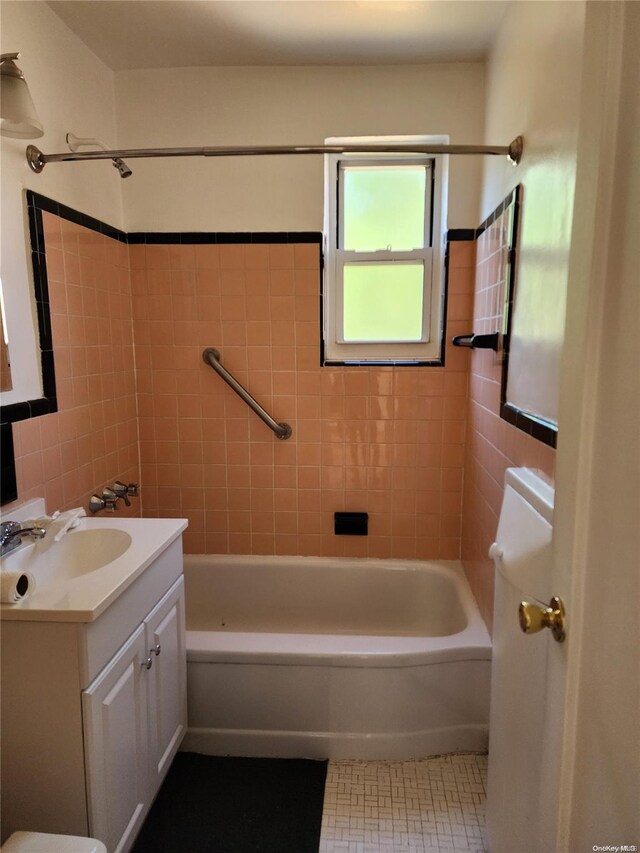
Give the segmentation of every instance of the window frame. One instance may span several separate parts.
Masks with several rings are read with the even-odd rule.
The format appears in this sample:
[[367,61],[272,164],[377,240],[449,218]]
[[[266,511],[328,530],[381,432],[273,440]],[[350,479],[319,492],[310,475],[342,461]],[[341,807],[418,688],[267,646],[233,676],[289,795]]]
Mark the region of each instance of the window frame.
[[[389,153],[374,152],[325,155],[324,277],[322,337],[323,343],[322,364],[442,364],[442,350],[444,303],[444,270],[447,204],[448,156],[414,153]],[[430,208],[425,209],[425,235],[430,237],[430,244],[421,249],[410,251],[355,252],[340,249],[340,230],[344,227],[339,218],[343,189],[340,177],[343,166],[413,164],[430,165],[431,177]],[[423,337],[422,341],[364,342],[343,341],[343,286],[342,271],[346,262],[365,263],[405,262],[417,259],[423,260],[425,267],[423,302]],[[326,145],[448,144],[449,136],[399,136],[332,138],[324,140]]]

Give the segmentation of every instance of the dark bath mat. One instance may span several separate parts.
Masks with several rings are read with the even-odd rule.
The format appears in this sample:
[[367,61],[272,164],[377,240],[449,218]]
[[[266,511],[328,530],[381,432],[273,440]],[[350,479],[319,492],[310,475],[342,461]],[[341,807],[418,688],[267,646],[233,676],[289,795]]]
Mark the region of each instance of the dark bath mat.
[[131,853],[318,853],[327,762],[310,760],[215,757],[192,753],[177,753]]

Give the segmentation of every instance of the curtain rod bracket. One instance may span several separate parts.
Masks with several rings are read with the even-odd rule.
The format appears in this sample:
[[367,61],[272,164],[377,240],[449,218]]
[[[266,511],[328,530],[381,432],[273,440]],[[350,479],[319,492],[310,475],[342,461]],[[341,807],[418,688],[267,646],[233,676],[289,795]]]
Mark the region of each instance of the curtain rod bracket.
[[522,158],[524,143],[523,137],[519,135],[510,143],[508,157],[509,161],[515,166],[519,164]]
[[43,171],[45,164],[43,153],[35,145],[28,145],[26,151],[26,156],[28,164],[32,171],[38,174]]

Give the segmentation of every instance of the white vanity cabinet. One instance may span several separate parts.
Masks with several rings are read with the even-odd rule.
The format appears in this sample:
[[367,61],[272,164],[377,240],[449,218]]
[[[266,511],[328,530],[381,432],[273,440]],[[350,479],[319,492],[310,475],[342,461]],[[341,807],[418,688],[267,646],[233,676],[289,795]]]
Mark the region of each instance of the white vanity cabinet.
[[97,837],[105,843],[109,853],[128,853],[186,730],[186,661],[181,532],[183,526],[129,586],[94,621],[76,622],[58,618],[16,619],[2,621],[2,840],[18,829]]
[[[145,620],[148,656],[144,667],[149,674],[150,706],[150,738],[149,742],[152,796],[156,792],[186,731],[187,726],[186,681],[185,607],[184,596],[184,581],[182,577],[157,605]],[[151,669],[147,669],[150,659],[152,663]]]
[[82,694],[90,836],[103,840],[109,851],[125,851],[130,847],[186,730],[186,661],[184,619],[184,582],[180,577],[120,650]]
[[149,799],[149,693],[146,675],[147,646],[144,626],[141,626],[82,696],[85,738],[89,827],[92,837],[97,837],[106,844],[109,852],[128,849],[141,826]]

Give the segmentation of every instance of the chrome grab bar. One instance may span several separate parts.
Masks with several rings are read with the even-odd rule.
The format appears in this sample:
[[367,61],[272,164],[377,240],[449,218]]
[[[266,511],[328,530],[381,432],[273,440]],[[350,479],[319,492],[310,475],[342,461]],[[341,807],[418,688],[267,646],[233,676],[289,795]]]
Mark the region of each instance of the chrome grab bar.
[[220,352],[214,348],[208,347],[203,352],[203,359],[247,404],[263,421],[276,435],[279,439],[284,440],[288,439],[292,434],[292,429],[289,424],[276,422],[266,411],[233,376],[220,364]]

